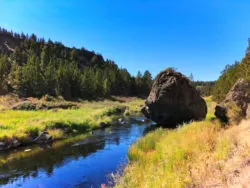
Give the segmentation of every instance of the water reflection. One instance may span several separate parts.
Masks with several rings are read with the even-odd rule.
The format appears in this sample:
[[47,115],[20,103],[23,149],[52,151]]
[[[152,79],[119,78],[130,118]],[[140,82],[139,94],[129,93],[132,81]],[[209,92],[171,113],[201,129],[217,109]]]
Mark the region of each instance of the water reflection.
[[[135,118],[130,124],[123,126],[120,125],[114,126],[104,130],[95,130],[92,135],[84,139],[80,137],[75,139],[56,143],[49,147],[40,148],[37,146],[31,148],[30,155],[25,152],[15,152],[0,154],[0,160],[11,159],[7,164],[0,166],[0,187],[100,187],[101,184],[109,181],[107,175],[117,170],[120,165],[127,162],[127,151],[129,146],[142,135],[146,127],[150,126],[150,122],[141,124],[141,118]],[[22,148],[23,151],[28,148]]]

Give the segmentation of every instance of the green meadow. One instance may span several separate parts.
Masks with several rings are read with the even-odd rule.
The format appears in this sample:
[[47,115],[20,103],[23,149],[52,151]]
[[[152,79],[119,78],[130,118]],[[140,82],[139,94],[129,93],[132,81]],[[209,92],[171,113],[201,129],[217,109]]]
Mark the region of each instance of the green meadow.
[[126,109],[124,113],[132,113],[139,110],[139,106],[143,104],[143,100],[135,98],[131,100],[126,102],[120,102],[107,100],[94,102],[86,101],[81,102],[78,109],[69,109],[47,110],[37,110],[33,111],[15,110],[2,110],[0,114],[0,140],[4,141],[12,138],[16,138],[23,143],[30,142],[30,138],[38,135],[43,131],[48,131],[53,137],[53,139],[63,139],[69,135],[65,132],[69,131],[74,134],[79,134],[88,132],[94,129],[99,128],[101,122],[107,123],[111,123],[118,116],[115,112],[117,108],[122,108]]

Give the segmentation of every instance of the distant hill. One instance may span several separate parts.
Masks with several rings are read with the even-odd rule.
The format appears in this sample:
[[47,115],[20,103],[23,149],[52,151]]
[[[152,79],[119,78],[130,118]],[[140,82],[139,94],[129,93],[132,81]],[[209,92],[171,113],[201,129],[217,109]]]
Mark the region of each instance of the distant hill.
[[[63,43],[57,42],[54,43],[50,40],[46,42],[44,39],[39,39],[33,34],[30,36],[27,35],[10,32],[4,29],[0,29],[0,53],[3,54],[9,54],[14,52],[15,48],[24,48],[26,51],[28,56],[28,48],[27,50],[28,45],[25,46],[25,43],[27,43],[27,40],[32,40],[38,44],[36,44],[41,50],[44,45],[48,44],[55,45],[56,48],[61,48],[58,50],[63,50],[67,53],[70,53],[73,49],[77,55],[77,59],[81,64],[90,65],[94,65],[99,63],[103,63],[105,62],[103,58],[100,54],[97,54],[94,52],[89,51],[83,48],[82,49],[70,48],[67,47],[62,44]],[[38,53],[39,55],[39,51],[37,51]]]
[[151,74],[147,71],[142,76],[139,72],[136,78],[130,75],[126,69],[120,68],[111,60],[105,60],[101,55],[83,48],[79,49],[66,47],[60,42],[45,41],[43,38],[39,38],[33,34],[29,36],[24,34],[13,33],[4,29],[0,28],[0,94],[5,94],[12,91],[22,97],[40,97],[46,94],[56,96],[60,95],[67,99],[76,98],[84,98],[88,99],[93,98],[106,97],[112,95],[147,95],[150,89],[152,80]]

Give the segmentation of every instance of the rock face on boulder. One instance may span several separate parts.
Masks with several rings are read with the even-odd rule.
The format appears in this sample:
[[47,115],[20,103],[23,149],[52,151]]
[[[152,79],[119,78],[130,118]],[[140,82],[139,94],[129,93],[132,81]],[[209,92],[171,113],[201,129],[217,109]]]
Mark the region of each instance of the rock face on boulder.
[[215,115],[222,120],[231,121],[231,120],[237,123],[243,118],[247,116],[247,111],[250,101],[250,82],[245,80],[241,78],[236,82],[227,95],[225,99],[221,104],[217,105],[215,111]]
[[158,74],[154,81],[150,94],[145,103],[145,105],[142,109],[143,114],[154,121],[159,124],[164,125],[171,127],[175,126],[180,123],[185,122],[192,120],[200,120],[205,118],[207,111],[207,107],[205,102],[196,89],[190,85],[190,81],[183,75],[171,69],[167,69]]

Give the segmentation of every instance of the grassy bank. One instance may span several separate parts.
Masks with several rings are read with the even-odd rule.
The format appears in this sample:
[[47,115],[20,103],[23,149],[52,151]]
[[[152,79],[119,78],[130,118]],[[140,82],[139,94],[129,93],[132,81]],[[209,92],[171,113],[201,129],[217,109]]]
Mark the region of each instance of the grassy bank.
[[2,110],[0,114],[0,141],[7,141],[14,138],[23,143],[29,143],[31,138],[33,138],[46,129],[49,133],[55,139],[60,139],[65,138],[68,134],[68,132],[76,134],[84,133],[90,131],[99,127],[101,122],[110,123],[116,118],[117,114],[116,112],[117,108],[126,108],[127,113],[130,112],[136,111],[143,102],[144,101],[140,99],[133,98],[125,102],[112,101],[108,100],[96,102],[83,101],[76,104],[80,107],[77,109],[67,109],[45,110],[28,111],[14,110]]
[[[128,153],[129,163],[124,172],[123,177],[116,177],[117,184],[116,187],[138,187],[145,188],[188,187],[198,187],[209,186],[218,185],[222,187],[227,185],[230,172],[236,170],[235,161],[231,158],[234,156],[242,161],[244,157],[249,156],[249,154],[245,155],[245,149],[239,151],[239,145],[238,132],[234,130],[234,127],[226,127],[214,118],[212,110],[214,105],[210,97],[206,99],[209,111],[206,120],[182,125],[178,128],[174,130],[159,129],[150,133],[139,140],[130,148]],[[229,160],[233,161],[229,171],[228,164],[227,166]]]

